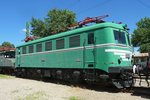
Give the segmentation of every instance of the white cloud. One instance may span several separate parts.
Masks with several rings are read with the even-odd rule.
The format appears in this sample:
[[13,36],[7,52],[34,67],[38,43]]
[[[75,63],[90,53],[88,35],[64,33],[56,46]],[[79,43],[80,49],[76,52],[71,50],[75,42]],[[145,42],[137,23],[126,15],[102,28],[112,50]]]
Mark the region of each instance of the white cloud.
[[[23,30],[22,28],[22,32],[26,32],[27,31],[25,27]],[[31,32],[31,30],[28,31]]]
[[24,29],[22,29],[23,32],[27,32],[26,31],[25,27]]

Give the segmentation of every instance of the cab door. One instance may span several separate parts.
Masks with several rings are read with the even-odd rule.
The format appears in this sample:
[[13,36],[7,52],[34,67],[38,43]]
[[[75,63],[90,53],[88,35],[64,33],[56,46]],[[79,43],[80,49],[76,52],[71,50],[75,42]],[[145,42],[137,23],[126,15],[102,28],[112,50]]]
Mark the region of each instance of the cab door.
[[17,48],[16,57],[16,63],[18,63],[14,66],[19,67],[20,67],[21,61],[21,53],[20,48]]
[[96,50],[95,43],[94,32],[90,32],[92,33],[88,33],[87,38],[86,40],[85,38],[85,43],[87,43],[86,47],[84,44],[84,68],[88,68],[92,69],[90,68],[94,69],[95,68],[96,58],[95,59],[96,55]]

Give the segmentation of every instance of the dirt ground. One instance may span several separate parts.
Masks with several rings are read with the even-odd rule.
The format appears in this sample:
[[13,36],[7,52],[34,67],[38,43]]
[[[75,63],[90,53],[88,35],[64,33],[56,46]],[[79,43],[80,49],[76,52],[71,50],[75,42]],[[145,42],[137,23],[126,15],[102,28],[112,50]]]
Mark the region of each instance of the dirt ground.
[[[109,89],[104,87],[102,88],[88,88],[90,89],[78,87],[67,85],[58,84],[49,82],[46,82],[34,80],[24,79],[18,78],[12,77],[14,78],[0,78],[0,100],[149,100],[150,98],[150,88],[146,87],[147,86],[141,87],[136,87],[130,92],[113,91],[113,89],[109,88]],[[143,81],[142,84],[146,85]]]

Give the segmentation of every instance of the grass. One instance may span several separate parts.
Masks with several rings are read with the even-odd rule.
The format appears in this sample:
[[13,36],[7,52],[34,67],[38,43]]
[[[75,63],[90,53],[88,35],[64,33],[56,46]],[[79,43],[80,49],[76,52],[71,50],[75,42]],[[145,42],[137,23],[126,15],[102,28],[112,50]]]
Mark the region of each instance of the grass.
[[0,79],[13,79],[15,77],[12,76],[0,74]]
[[20,97],[16,100],[46,100],[43,98],[47,98],[47,97],[46,93],[42,91],[38,91],[38,92],[33,93],[26,96],[22,98],[23,97]]
[[86,99],[74,96],[72,96],[68,98],[70,99],[68,100],[84,100]]

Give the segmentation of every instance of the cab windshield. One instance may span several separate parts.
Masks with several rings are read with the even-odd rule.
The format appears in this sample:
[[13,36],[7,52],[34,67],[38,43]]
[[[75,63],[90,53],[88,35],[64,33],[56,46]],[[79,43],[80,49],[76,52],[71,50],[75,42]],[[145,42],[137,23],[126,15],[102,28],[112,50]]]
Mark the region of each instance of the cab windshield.
[[126,44],[125,32],[118,31],[114,30],[115,43],[120,44]]

